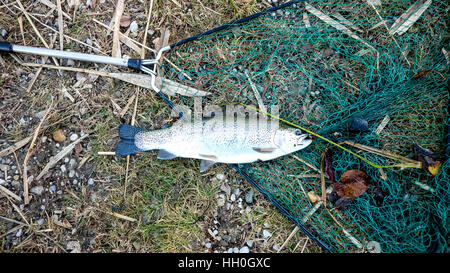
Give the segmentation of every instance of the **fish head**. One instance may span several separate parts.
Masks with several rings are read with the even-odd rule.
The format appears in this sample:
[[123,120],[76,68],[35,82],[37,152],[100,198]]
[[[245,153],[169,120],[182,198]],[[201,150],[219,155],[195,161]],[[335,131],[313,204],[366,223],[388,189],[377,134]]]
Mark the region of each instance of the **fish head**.
[[274,144],[282,150],[288,153],[291,153],[305,148],[312,143],[312,139],[310,135],[302,133],[300,129],[295,129],[292,128],[288,129],[277,130],[275,134],[274,140]]

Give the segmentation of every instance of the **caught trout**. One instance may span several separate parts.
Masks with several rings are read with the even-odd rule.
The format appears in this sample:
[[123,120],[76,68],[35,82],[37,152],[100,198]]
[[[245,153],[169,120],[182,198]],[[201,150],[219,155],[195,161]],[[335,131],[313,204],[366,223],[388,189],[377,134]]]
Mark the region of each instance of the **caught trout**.
[[307,134],[302,134],[299,129],[283,129],[266,122],[258,123],[257,119],[234,118],[230,121],[225,121],[221,118],[212,118],[208,120],[195,123],[185,122],[181,120],[168,128],[150,131],[129,125],[123,124],[119,126],[119,132],[120,140],[116,147],[116,155],[121,156],[152,150],[159,149],[158,159],[167,160],[179,157],[201,159],[200,171],[204,172],[216,163],[251,163],[259,160],[264,161],[271,160],[303,149],[313,142]]

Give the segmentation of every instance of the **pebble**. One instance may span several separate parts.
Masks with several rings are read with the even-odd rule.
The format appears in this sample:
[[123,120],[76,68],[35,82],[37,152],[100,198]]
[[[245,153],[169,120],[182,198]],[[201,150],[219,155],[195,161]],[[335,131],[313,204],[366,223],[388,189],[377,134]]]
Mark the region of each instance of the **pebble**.
[[227,251],[227,253],[233,253],[233,248],[229,248]]
[[263,237],[266,238],[266,239],[271,237],[272,235],[270,232],[264,229],[263,232]]
[[250,251],[248,247],[246,246],[242,247],[239,251],[239,253],[249,253]]
[[19,229],[16,234],[16,237],[20,237],[21,236],[23,232],[22,229]]
[[218,233],[218,230],[214,230],[213,233],[215,235],[219,234]]
[[72,158],[71,160],[70,158],[69,165],[69,169],[72,170],[77,166],[77,164],[76,160]]
[[132,23],[131,21],[130,28],[130,32],[134,34],[137,34],[138,29],[138,25],[137,21],[133,21]]
[[[12,181],[11,184],[15,189],[20,189],[21,185],[22,184],[18,181]],[[0,183],[1,185],[1,181]]]
[[220,173],[216,175],[216,178],[219,180],[223,180],[225,177],[225,175]]
[[239,253],[239,249],[236,247],[234,247],[233,250],[234,253]]
[[94,183],[94,180],[91,178],[88,179],[88,184],[91,185],[95,184]]
[[236,196],[233,192],[233,194],[231,194],[230,199],[232,202],[236,201]]
[[253,245],[253,241],[247,241],[246,243],[248,247],[252,247]]
[[92,41],[89,37],[86,41],[86,44],[90,45],[91,47],[92,45]]
[[74,179],[72,183],[75,185],[79,184],[78,183],[78,180],[76,179]]
[[19,180],[20,176],[18,175],[14,175],[13,178],[15,180]]
[[65,170],[67,170],[65,165],[61,165],[60,168],[63,173],[67,171]]
[[75,171],[74,170],[70,170],[68,176],[70,177],[68,178],[73,178],[75,175]]
[[78,135],[77,134],[73,134],[70,136],[70,140],[72,141],[76,141],[74,140],[78,139]]
[[209,242],[205,244],[205,247],[209,249],[211,248],[211,242],[210,244]]
[[1,31],[1,35],[2,37],[6,37],[7,33],[6,29],[2,29]]
[[6,184],[6,181],[5,180],[0,178],[0,185]]
[[31,189],[30,191],[35,194],[37,195],[41,195],[44,191],[44,187],[42,186],[36,186],[32,188]]
[[43,225],[45,220],[41,218],[41,220],[40,218],[37,222],[38,225]]
[[253,203],[254,190],[252,189],[250,189],[245,196],[245,199],[246,203],[250,204]]
[[57,186],[53,185],[49,187],[49,189],[51,192],[55,192],[56,191],[56,187]]
[[276,244],[273,246],[273,248],[276,252],[277,251],[280,249],[280,245]]

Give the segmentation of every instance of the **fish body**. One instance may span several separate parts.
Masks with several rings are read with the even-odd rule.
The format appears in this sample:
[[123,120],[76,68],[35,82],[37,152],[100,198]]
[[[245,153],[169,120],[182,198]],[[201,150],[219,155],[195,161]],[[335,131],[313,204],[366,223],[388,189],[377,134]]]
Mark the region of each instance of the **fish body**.
[[217,117],[204,121],[191,123],[179,121],[171,127],[159,130],[149,131],[128,125],[120,125],[119,132],[121,139],[116,148],[116,155],[123,156],[139,152],[157,149],[161,151],[158,155],[158,159],[171,159],[177,157],[201,159],[201,171],[205,171],[215,163],[251,163],[259,160],[264,161],[271,160],[302,149],[308,146],[312,141],[307,134],[303,134],[297,129],[281,129],[266,120],[238,118],[233,117],[232,120],[225,120],[221,117]]

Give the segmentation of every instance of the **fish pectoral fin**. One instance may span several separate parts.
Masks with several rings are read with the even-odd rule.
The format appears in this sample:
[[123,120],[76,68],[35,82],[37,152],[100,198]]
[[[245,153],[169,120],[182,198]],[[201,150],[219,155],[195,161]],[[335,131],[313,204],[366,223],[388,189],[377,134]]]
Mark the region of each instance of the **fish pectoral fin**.
[[265,148],[259,147],[253,147],[253,150],[260,153],[273,153],[271,152],[275,151],[276,148],[271,147],[269,148],[270,147]]
[[206,171],[217,162],[213,161],[207,160],[201,160],[200,168],[200,172],[204,172]]
[[217,160],[217,156],[213,155],[203,154],[199,154],[199,156],[204,157],[213,161],[216,161]]
[[157,158],[161,160],[169,160],[177,157],[177,155],[171,153],[165,150],[160,150],[158,154]]

